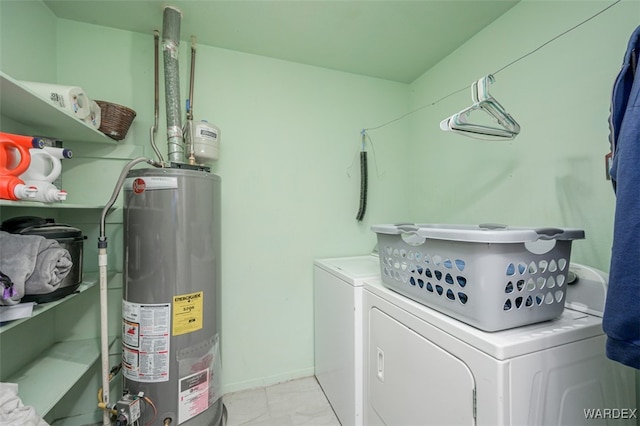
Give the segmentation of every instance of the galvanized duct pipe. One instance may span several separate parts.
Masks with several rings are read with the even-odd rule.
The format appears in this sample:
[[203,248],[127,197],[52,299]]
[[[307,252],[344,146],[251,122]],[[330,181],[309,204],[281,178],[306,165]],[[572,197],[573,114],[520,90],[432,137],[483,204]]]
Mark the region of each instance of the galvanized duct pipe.
[[164,159],[157,146],[156,141],[159,119],[159,45],[160,33],[156,29],[154,32],[154,123],[150,129],[150,143],[160,163],[164,163]]
[[164,9],[163,20],[163,49],[165,84],[165,92],[167,124],[168,150],[168,161],[173,162],[182,163],[184,159],[184,142],[182,130],[181,119],[180,87],[179,82],[179,54],[180,32],[181,12],[173,7],[169,6]]

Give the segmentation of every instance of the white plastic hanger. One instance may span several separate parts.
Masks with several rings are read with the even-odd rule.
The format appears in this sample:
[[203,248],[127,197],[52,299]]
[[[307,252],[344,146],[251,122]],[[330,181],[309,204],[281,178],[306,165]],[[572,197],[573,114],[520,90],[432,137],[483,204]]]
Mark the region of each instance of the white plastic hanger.
[[[513,139],[520,131],[520,126],[506,111],[494,97],[490,96],[488,86],[496,80],[492,75],[488,75],[480,79],[473,83],[471,88],[473,105],[459,112],[444,120],[440,124],[440,128],[446,131],[450,131],[474,138],[488,140],[498,140]],[[494,127],[478,124],[469,123],[467,120],[471,112],[477,110],[483,110],[493,118],[500,127]]]

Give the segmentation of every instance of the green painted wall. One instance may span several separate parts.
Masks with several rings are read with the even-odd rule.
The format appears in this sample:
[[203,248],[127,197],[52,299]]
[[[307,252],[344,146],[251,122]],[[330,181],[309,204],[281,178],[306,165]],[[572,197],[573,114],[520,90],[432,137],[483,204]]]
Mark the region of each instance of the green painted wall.
[[0,69],[9,75],[20,74],[22,80],[45,81],[55,81],[57,77],[56,32],[56,17],[41,1],[0,0],[0,29],[2,37],[0,41]]
[[[369,253],[375,245],[375,235],[369,231],[370,224],[395,220],[405,214],[408,203],[406,192],[396,190],[403,182],[408,123],[384,133],[394,144],[376,147],[377,172],[372,164],[369,211],[363,224],[355,221],[359,196],[359,166],[357,161],[361,128],[395,115],[408,107],[408,85],[342,73],[205,46],[198,46],[194,103],[196,119],[206,119],[222,128],[221,157],[213,170],[222,176],[223,314],[222,347],[225,389],[230,391],[313,374],[313,346],[312,263],[314,258]],[[90,97],[120,103],[136,110],[138,114],[128,137],[120,144],[143,146],[149,156],[148,131],[153,119],[153,37],[68,21],[58,21],[58,73],[61,82],[81,85]],[[105,170],[104,161],[92,161],[70,167],[65,176],[69,186],[71,174],[93,189],[85,196],[96,202],[106,202],[116,179],[116,169]],[[184,44],[181,50],[182,101],[186,95],[189,46]],[[164,141],[164,95],[162,90],[159,141]],[[166,142],[159,142],[160,149],[166,153]],[[92,147],[78,147],[87,155]],[[86,69],[78,63],[91,64]]]
[[[56,21],[55,16],[40,2],[15,2],[1,1],[0,6],[0,69],[8,74],[23,71],[26,79],[56,79],[55,35]],[[47,313],[42,320],[23,327],[22,334],[15,328],[2,334],[2,344],[0,344],[0,377],[3,379],[12,374],[26,361],[30,361],[54,342],[54,326],[51,320],[51,314]],[[1,116],[0,123],[2,131],[20,131],[20,125]],[[43,336],[39,339],[24,339],[24,335],[29,335],[37,330],[43,330]],[[33,31],[27,32],[22,36],[14,36],[23,33],[22,29],[34,25]],[[8,209],[0,208],[0,216],[3,220]],[[23,54],[32,46],[33,55]],[[38,66],[40,57],[47,66]]]
[[[514,225],[576,227],[585,229],[587,239],[573,243],[573,260],[608,271],[613,219],[614,197],[610,182],[605,179],[604,155],[609,151],[607,123],[612,85],[619,69],[629,36],[640,20],[640,2],[623,1],[598,17],[497,74],[490,91],[521,125],[521,133],[512,141],[482,141],[439,130],[440,121],[472,104],[470,90],[465,90],[413,115],[411,120],[413,179],[425,182],[421,196],[413,198],[412,211],[414,220],[474,223],[494,222]],[[473,38],[411,85],[412,108],[416,108],[447,95],[496,70],[536,48],[560,33],[586,19],[612,2],[597,1],[523,1]],[[471,119],[483,119],[484,112],[477,112]]]
[[[361,225],[354,220],[358,205],[360,128],[376,126],[458,90],[528,52],[611,3],[599,1],[523,1],[412,84],[406,85],[198,45],[195,103],[195,119],[208,119],[222,129],[221,158],[213,168],[223,179],[223,305],[222,344],[225,392],[277,382],[313,373],[312,294],[312,262],[314,258],[369,253],[376,242],[370,224],[403,221],[432,222],[499,222],[521,225],[579,226],[587,231],[587,240],[574,243],[573,260],[608,270],[614,198],[609,181],[604,181],[604,154],[608,151],[607,124],[610,91],[630,33],[640,20],[640,3],[626,0],[594,20],[496,75],[491,92],[522,125],[522,132],[513,142],[483,142],[440,131],[438,122],[472,103],[467,89],[380,130],[370,130],[370,202],[367,216]],[[92,98],[121,103],[139,112],[126,139],[116,145],[73,145],[79,157],[65,165],[64,183],[75,202],[105,203],[125,160],[144,153],[151,157],[147,134],[153,119],[153,37],[54,18],[41,2],[0,1],[0,68],[12,77],[81,85]],[[121,214],[110,218],[110,269],[121,271]],[[97,219],[83,210],[71,218],[89,226],[86,259],[91,270]],[[188,44],[181,49],[183,101],[187,85]],[[39,28],[20,38],[6,36],[35,19]],[[52,66],[36,71],[34,57],[21,53],[31,47]],[[159,146],[164,153],[164,96],[162,91]],[[120,287],[111,288],[112,307],[119,303]],[[111,330],[118,330],[118,318],[113,318]],[[87,321],[97,321],[96,317],[88,312]],[[87,326],[76,332],[85,335]]]
[[[411,220],[419,222],[476,223],[492,222],[526,226],[578,227],[585,230],[587,239],[573,243],[571,260],[605,270],[609,270],[615,200],[610,181],[605,180],[604,155],[609,151],[608,122],[611,89],[621,65],[630,35],[640,23],[640,1],[624,0],[606,12],[497,74],[490,91],[523,128],[513,141],[481,141],[438,129],[440,121],[472,104],[469,88],[411,115],[410,181],[422,183],[412,188]],[[433,102],[508,64],[610,5],[611,1],[532,1],[524,0],[411,84],[411,110],[416,109]],[[481,113],[473,117],[486,124]],[[636,373],[637,388],[640,383],[640,373]]]

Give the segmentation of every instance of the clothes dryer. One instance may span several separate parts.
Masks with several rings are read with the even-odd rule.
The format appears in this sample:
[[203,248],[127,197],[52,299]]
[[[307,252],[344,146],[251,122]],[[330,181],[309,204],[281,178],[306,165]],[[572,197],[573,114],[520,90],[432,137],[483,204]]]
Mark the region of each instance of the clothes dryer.
[[636,425],[635,371],[605,357],[605,338],[601,325],[603,298],[606,288],[606,275],[586,266],[571,264],[571,271],[577,276],[576,284],[568,290],[567,306],[561,316],[553,320],[497,332],[484,332],[438,312],[386,288],[379,279],[366,280],[363,294],[364,322],[364,422],[367,426],[384,425],[546,425]]
[[365,279],[380,278],[380,266],[377,254],[351,257],[319,259],[314,262],[314,338],[315,374],[322,389],[342,425],[362,425],[363,383],[363,345],[363,322],[362,300],[363,286]]

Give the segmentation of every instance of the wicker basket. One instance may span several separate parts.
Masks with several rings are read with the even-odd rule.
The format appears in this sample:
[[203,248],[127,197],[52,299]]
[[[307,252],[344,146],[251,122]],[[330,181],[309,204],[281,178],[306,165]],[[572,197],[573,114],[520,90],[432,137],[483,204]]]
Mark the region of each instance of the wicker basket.
[[94,101],[100,106],[101,112],[101,122],[99,130],[109,137],[117,141],[124,139],[136,115],[135,111],[124,106],[108,102],[97,100]]

